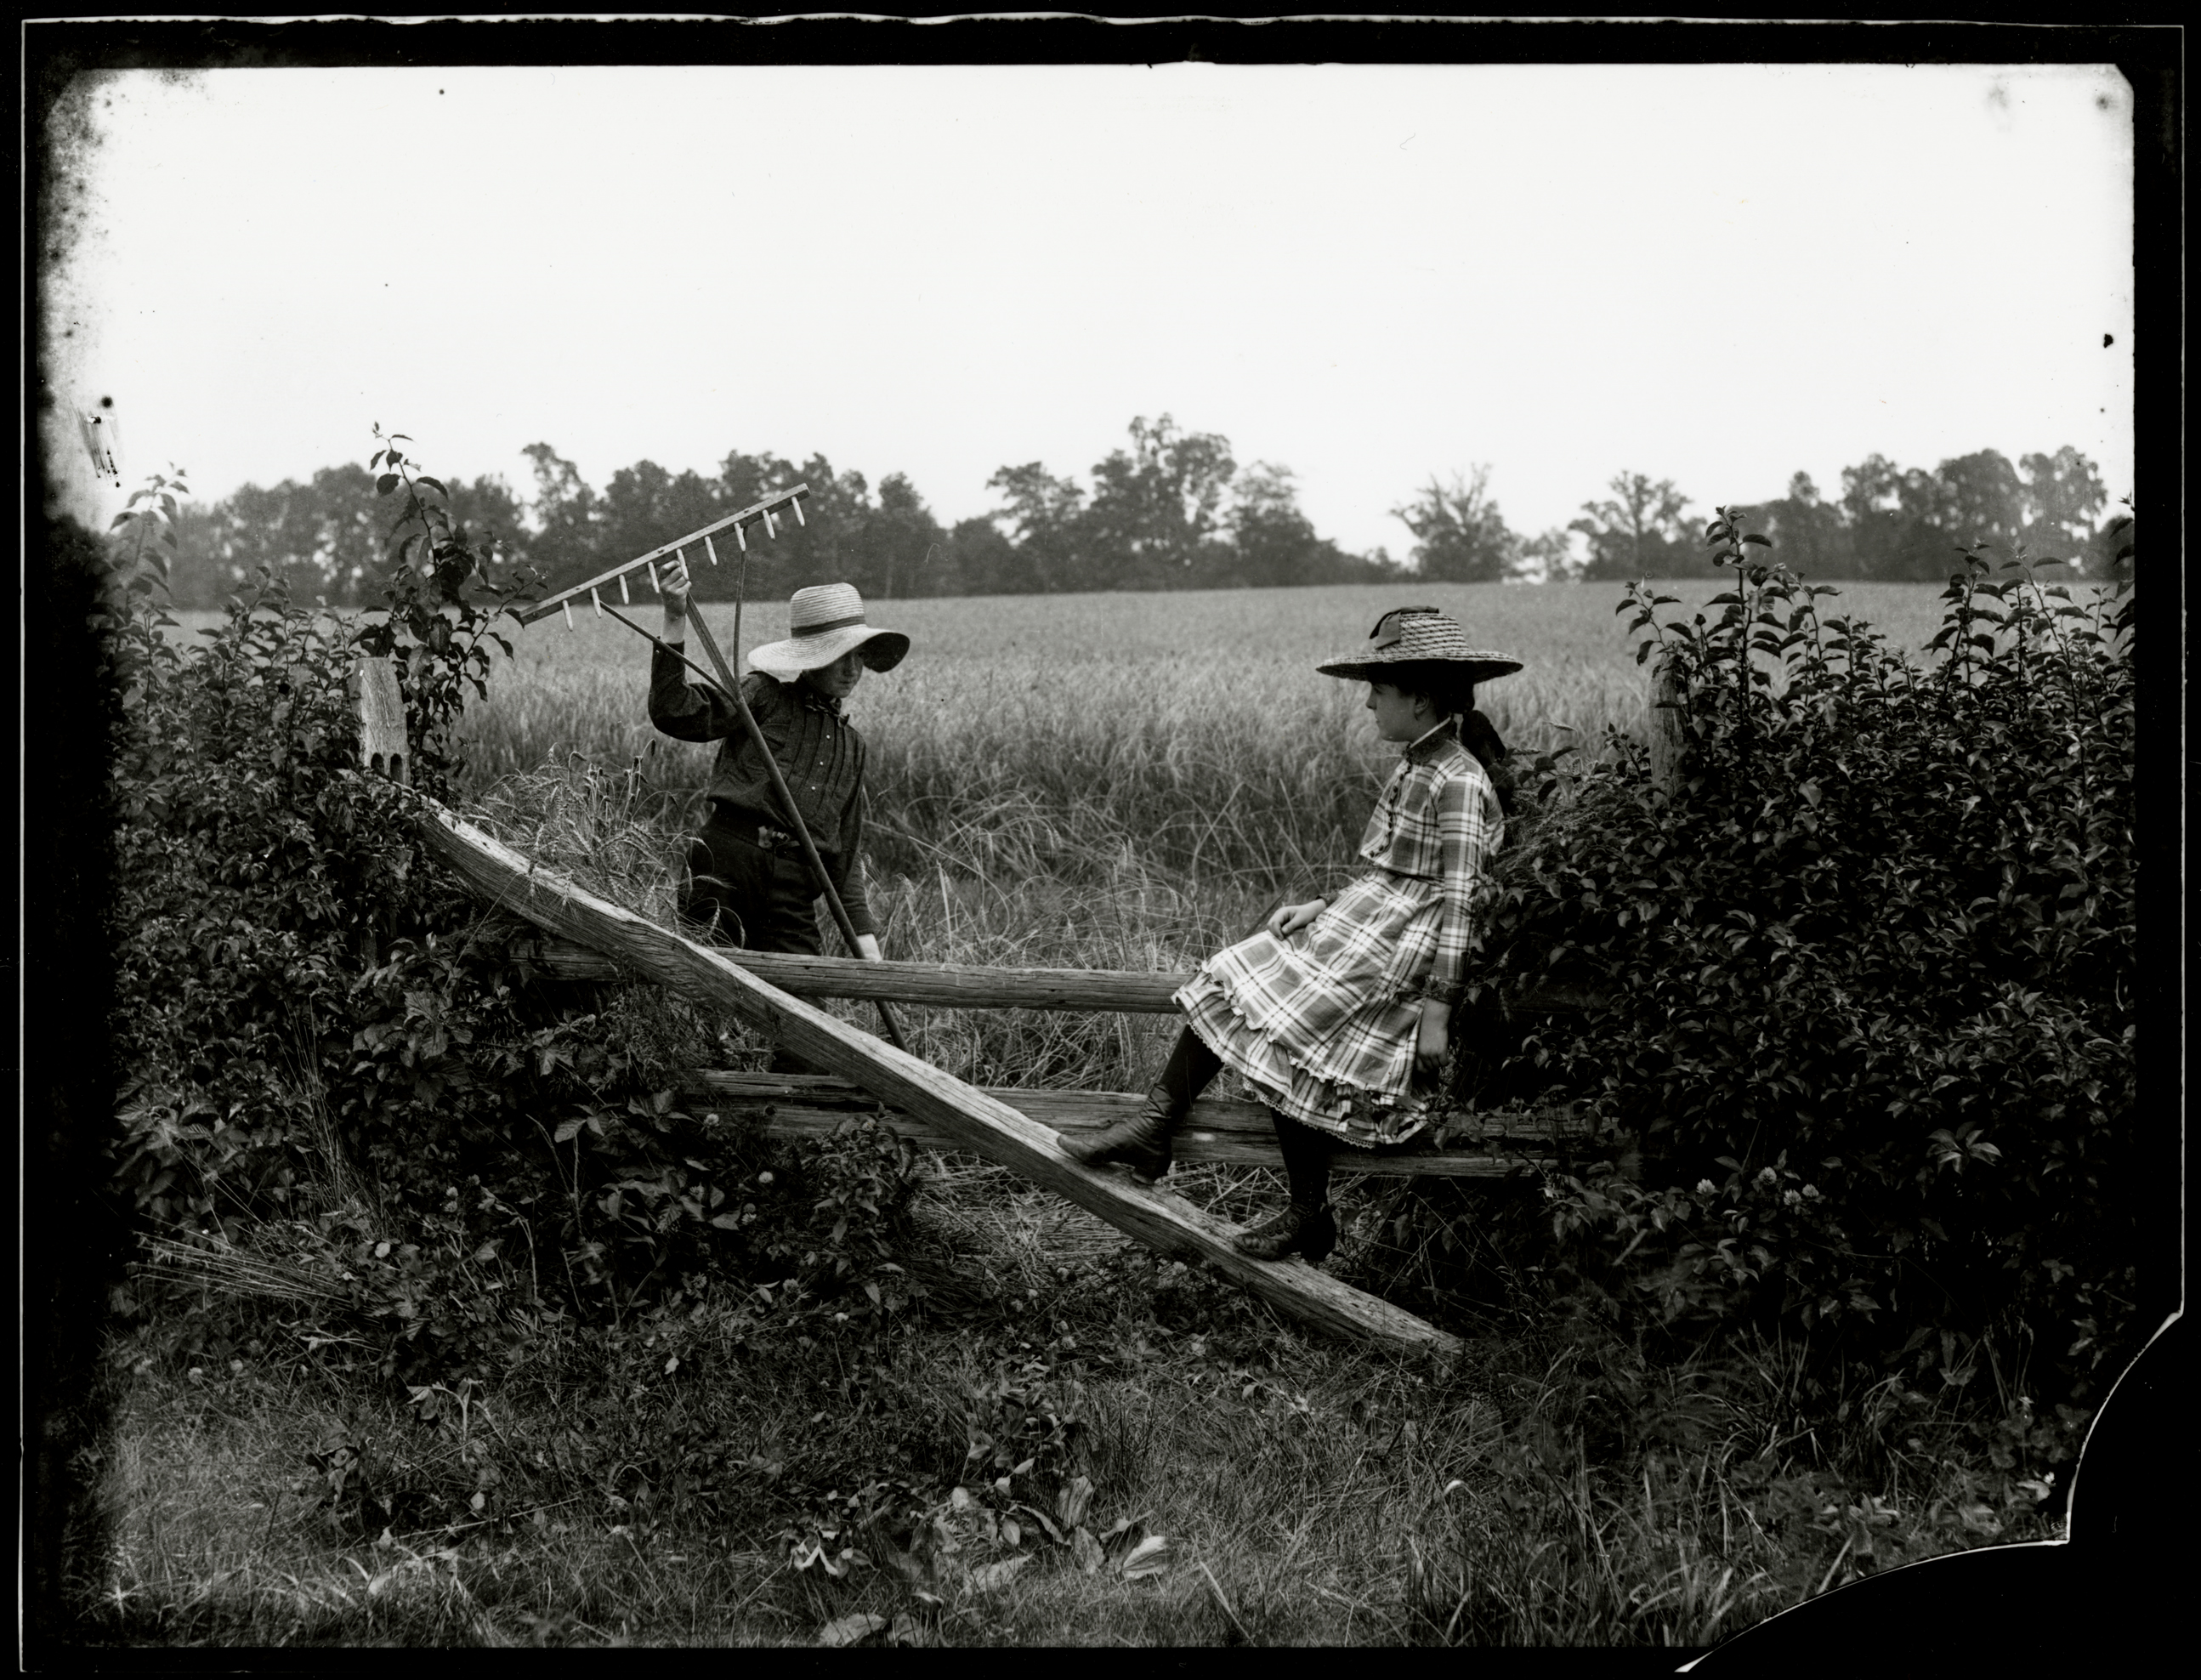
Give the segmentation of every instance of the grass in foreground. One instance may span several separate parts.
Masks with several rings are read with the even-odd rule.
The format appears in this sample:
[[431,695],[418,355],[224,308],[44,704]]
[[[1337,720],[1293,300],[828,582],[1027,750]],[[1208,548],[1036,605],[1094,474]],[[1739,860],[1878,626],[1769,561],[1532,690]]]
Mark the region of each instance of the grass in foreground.
[[[787,1645],[841,1640],[913,1645],[1459,1643],[1703,1645],[1865,1571],[1998,1538],[2046,1537],[2028,1508],[1990,1505],[1951,1421],[1911,1402],[1892,1451],[1887,1395],[1861,1395],[1842,1436],[1799,1432],[1800,1374],[1779,1348],[1744,1348],[1729,1365],[1600,1383],[1588,1343],[1485,1334],[1454,1368],[1413,1367],[1304,1336],[1226,1284],[1145,1252],[997,1168],[947,1155],[930,1161],[905,1257],[934,1291],[922,1318],[878,1338],[831,1325],[785,1334],[725,1299],[655,1325],[555,1333],[490,1381],[408,1393],[344,1368],[341,1344],[305,1348],[274,1311],[233,1366],[161,1354],[144,1332],[113,1348],[112,1424],[79,1565],[85,1636],[103,1644]],[[1392,1265],[1373,1196],[1347,1187],[1361,1218],[1333,1267],[1369,1283]],[[1197,1198],[1234,1204],[1265,1192],[1259,1175],[1207,1169],[1185,1176]],[[999,1491],[988,1450],[1005,1439],[1030,1458]],[[1028,1513],[1036,1507],[1067,1535],[1073,1507],[1095,1545],[1058,1544]]]

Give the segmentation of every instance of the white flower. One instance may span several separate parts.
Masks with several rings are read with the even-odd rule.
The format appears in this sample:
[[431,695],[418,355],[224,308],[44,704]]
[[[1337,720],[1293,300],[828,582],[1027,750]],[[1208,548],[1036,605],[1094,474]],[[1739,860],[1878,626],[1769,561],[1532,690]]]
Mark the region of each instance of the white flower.
[[1708,1178],[1702,1178],[1698,1183],[1695,1188],[1697,1195],[1710,1195],[1716,1192],[1716,1185]]

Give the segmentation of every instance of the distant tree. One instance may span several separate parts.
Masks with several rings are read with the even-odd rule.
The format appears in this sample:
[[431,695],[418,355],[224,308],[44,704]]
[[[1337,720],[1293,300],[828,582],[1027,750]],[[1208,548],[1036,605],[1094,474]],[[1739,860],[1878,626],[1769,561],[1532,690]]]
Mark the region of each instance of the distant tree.
[[1840,503],[1850,538],[1855,577],[1884,580],[1931,579],[1948,551],[1946,536],[1939,525],[1939,487],[1932,477],[1916,469],[1903,469],[1876,452],[1856,466],[1843,468]]
[[1916,581],[1945,581],[1961,564],[1957,553],[1961,520],[1952,488],[1937,473],[1913,467],[1902,469],[1896,482],[1897,516],[1892,577]]
[[1081,556],[1095,588],[1133,590],[1179,588],[1208,583],[1229,570],[1232,556],[1224,552],[1223,508],[1235,468],[1228,440],[1217,434],[1183,433],[1166,413],[1151,425],[1142,416],[1131,421],[1132,449],[1115,450],[1093,468],[1093,498],[1078,523]]
[[261,566],[282,575],[302,599],[325,598],[333,606],[358,607],[370,600],[369,586],[383,562],[389,513],[376,496],[373,479],[363,467],[353,463],[320,469],[304,485],[287,479],[271,490],[248,484],[210,508],[204,526],[192,534],[206,544],[206,565],[194,570],[218,586],[217,599],[224,598]]
[[941,544],[944,532],[907,476],[896,472],[880,482],[876,506],[869,510],[850,546],[850,579],[867,596],[882,599],[929,593],[928,558]]
[[1824,502],[1809,473],[1799,472],[1793,475],[1786,498],[1764,504],[1757,510],[1766,533],[1773,538],[1781,561],[1799,574],[1814,579],[1853,575],[1855,561],[1841,506]]
[[[373,476],[356,464],[320,469],[305,484],[286,479],[271,489],[248,483],[213,504],[180,503],[174,526],[178,551],[171,570],[169,598],[179,608],[208,608],[222,605],[263,566],[280,574],[301,600],[326,599],[333,607],[354,608],[378,604],[393,509],[376,494]],[[448,480],[449,511],[471,541],[490,539],[509,545],[510,557],[524,556],[525,535],[519,505],[502,479]]]
[[376,584],[389,560],[388,537],[392,509],[377,496],[374,478],[364,466],[354,462],[316,471],[309,487],[317,538],[310,561],[329,600],[352,605],[365,604],[376,600]]
[[1895,489],[1901,473],[1888,459],[1875,452],[1857,465],[1841,469],[1842,491],[1838,502],[1851,538],[1852,555],[1856,576],[1867,579],[1893,576]]
[[1900,471],[1884,456],[1875,452],[1857,465],[1841,469],[1843,488],[1840,502],[1848,524],[1855,530],[1864,530],[1872,514],[1887,511],[1893,506]]
[[990,516],[1018,549],[1033,587],[1044,591],[1071,590],[1096,586],[1080,578],[1076,553],[1085,493],[1071,480],[1054,477],[1036,461],[1016,467],[1003,467],[989,478],[987,488],[1001,492],[1007,504]]
[[448,482],[449,510],[462,540],[474,547],[486,563],[532,561],[532,549],[522,507],[508,484],[500,477],[483,477],[469,481],[454,479]]
[[[848,581],[867,595],[886,597],[909,590],[913,573],[942,543],[942,532],[905,474],[889,475],[875,500],[863,473],[836,471],[822,454],[798,464],[772,453],[728,452],[713,477],[686,470],[676,474],[647,459],[617,471],[601,496],[546,443],[528,448],[537,476],[536,530],[527,539],[528,555],[559,587],[664,545],[730,514],[804,487],[800,513],[777,509],[772,535],[752,521],[741,537],[724,531],[685,549],[698,599],[731,600],[743,574],[738,564],[747,543],[749,599],[783,596],[807,584]],[[495,506],[483,485],[469,487]]]
[[2092,544],[2107,496],[2093,462],[2068,444],[2051,455],[2036,453],[2025,455],[2020,461],[2024,513],[2023,541],[2034,557],[2052,557],[2082,563]]
[[932,586],[928,592],[943,595],[989,595],[1040,592],[1044,584],[1032,566],[1030,558],[1007,537],[993,517],[981,516],[960,520],[947,535],[938,555],[924,572]]
[[1091,498],[1073,479],[1054,476],[1038,461],[999,469],[988,482],[1004,501],[989,517],[1016,561],[959,526],[950,545],[959,577],[972,580],[965,586],[1056,590],[1273,586],[1299,584],[1387,581],[1406,574],[1380,549],[1367,555],[1350,555],[1317,533],[1300,507],[1290,468],[1265,461],[1240,473],[1228,439],[1218,434],[1184,432],[1167,414],[1152,422],[1138,417],[1130,423],[1131,448],[1116,450],[1094,467]]
[[1331,540],[1321,537],[1299,506],[1293,472],[1288,467],[1261,461],[1237,477],[1227,521],[1232,560],[1230,573],[1216,582],[1242,587],[1290,586],[1346,581],[1364,571],[1366,564],[1342,553]]
[[2053,455],[2028,454],[2016,468],[1997,451],[1987,449],[1944,460],[1934,471],[1902,467],[1879,453],[1842,470],[1840,499],[1825,502],[1807,473],[1794,474],[1787,497],[1764,504],[1759,513],[1790,566],[1807,576],[1940,582],[1952,574],[1960,544],[1986,543],[2007,554],[2022,542],[2034,557],[2063,559],[2083,567],[2096,537],[2096,522],[2105,499],[2092,461],[2068,446]]
[[[867,580],[852,573],[850,561],[871,506],[868,485],[860,473],[836,473],[825,456],[816,453],[799,465],[768,452],[754,456],[735,450],[722,460],[719,480],[723,513],[731,513],[802,485],[807,488],[800,520],[785,512],[775,515],[777,535],[768,538],[757,526],[749,529],[749,598],[786,595],[807,585],[847,581],[864,590]],[[741,543],[730,535],[717,545],[723,565],[706,590],[706,598],[731,598],[739,573],[731,564],[738,557]]]
[[1570,522],[1570,529],[1584,533],[1591,551],[1582,576],[1588,580],[1692,574],[1710,567],[1694,545],[1683,514],[1689,499],[1681,495],[1671,480],[1652,481],[1640,473],[1624,471],[1608,482],[1611,498],[1584,503],[1584,516]]
[[[677,475],[646,459],[613,473],[602,496],[596,532],[603,566],[615,565],[706,526],[733,508],[725,502],[724,485],[689,470]],[[708,568],[701,547],[687,558],[699,575]]]
[[169,598],[178,608],[209,608],[220,606],[235,589],[236,581],[216,553],[216,515],[213,507],[192,500],[179,502],[173,528],[176,537],[176,552],[170,567]]
[[1477,464],[1466,478],[1455,472],[1446,484],[1434,478],[1407,506],[1393,509],[1392,515],[1405,523],[1417,540],[1412,553],[1421,577],[1463,583],[1497,581],[1505,577],[1518,558],[1519,539],[1508,529],[1497,506],[1487,493],[1490,468]]
[[280,570],[287,576],[293,563],[310,549],[312,524],[306,490],[295,481],[287,479],[270,489],[248,483],[208,508],[205,541],[212,575],[219,579],[217,601],[234,591],[238,583],[261,565]]
[[1506,580],[1540,583],[1575,582],[1579,573],[1567,530],[1552,528],[1519,543],[1506,574]]
[[1987,542],[2008,553],[2022,533],[2023,511],[2020,482],[2007,460],[1992,449],[1943,461],[1937,471],[1899,467],[1878,453],[1844,470],[1841,503],[1852,560],[1851,575],[1887,580],[1943,581],[1961,564],[1957,553],[1961,543]]
[[[755,455],[731,450],[721,461],[719,476],[725,512],[752,505],[810,481],[811,473],[769,451]],[[825,467],[819,477],[829,485],[833,475],[821,456],[813,456],[812,467]],[[810,484],[813,494],[822,493],[821,484]]]
[[522,450],[531,461],[537,490],[531,506],[534,525],[529,548],[532,563],[559,587],[604,568],[599,528],[603,513],[596,492],[584,481],[574,462],[558,455],[550,444],[537,441]]
[[1364,554],[1357,555],[1341,550],[1341,574],[1335,581],[1385,584],[1409,583],[1417,575],[1409,566],[1391,557],[1387,548],[1380,544]]
[[2026,522],[2023,487],[2016,467],[1997,450],[1987,449],[1943,461],[1934,473],[1940,490],[1935,509],[1936,521],[1952,539],[1952,561],[1954,543],[1987,543],[2006,557],[2021,540]]

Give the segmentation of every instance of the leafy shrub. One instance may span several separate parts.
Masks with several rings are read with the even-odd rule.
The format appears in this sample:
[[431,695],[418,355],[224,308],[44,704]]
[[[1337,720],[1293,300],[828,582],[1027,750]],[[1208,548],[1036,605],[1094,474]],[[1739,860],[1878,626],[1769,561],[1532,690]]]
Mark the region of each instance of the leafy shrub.
[[1640,1148],[1627,1164],[1560,1175],[1547,1188],[1560,1274],[1581,1294],[1681,1330],[1752,1322],[1827,1328],[1828,1342],[1962,1381],[1972,1340],[1995,1330],[2034,1337],[2074,1393],[2133,1330],[2146,1179],[2134,1127],[2134,699],[2129,584],[2087,602],[1967,550],[1946,590],[1934,669],[1903,657],[1864,624],[1821,614],[1828,596],[1754,553],[1764,542],[1724,508],[1708,533],[1737,576],[1717,621],[1658,622],[1667,598],[1636,584],[1622,607],[1684,692],[1679,767],[1662,781],[1641,745],[1619,739],[1497,869],[1479,990],[1499,1001],[1552,978],[1597,985],[1608,1007],[1524,1033],[1501,1071],[1567,1101]]
[[[784,1311],[816,1302],[853,1319],[877,1319],[894,1314],[927,1292],[895,1259],[916,1184],[911,1147],[874,1118],[866,1117],[825,1138],[806,1139],[778,1155],[779,1171],[765,1170],[737,1216],[751,1242],[743,1267],[747,1276],[769,1280],[756,1288]],[[734,1215],[720,1213],[713,1222],[731,1229]]]
[[[383,1371],[420,1382],[494,1357],[549,1315],[648,1311],[713,1274],[776,1290],[799,1310],[889,1313],[912,1297],[887,1254],[907,1163],[875,1128],[782,1162],[754,1138],[674,1106],[673,1071],[699,1061],[714,1035],[654,990],[546,983],[515,954],[511,925],[488,915],[415,837],[420,792],[444,793],[461,770],[457,732],[468,690],[481,690],[500,613],[528,579],[489,579],[441,502],[390,438],[374,457],[387,495],[403,490],[383,612],[361,622],[305,608],[267,573],[197,649],[171,642],[140,530],[117,543],[108,630],[124,694],[115,772],[120,885],[112,921],[120,978],[113,1037],[130,1078],[111,1154],[113,1183],[138,1219],[219,1271],[264,1221],[282,1221],[308,1250],[284,1261],[318,1310],[338,1297]],[[352,684],[359,661],[392,654],[407,708],[413,790],[361,769]],[[177,1332],[196,1346],[224,1337],[221,1296],[197,1289]]]

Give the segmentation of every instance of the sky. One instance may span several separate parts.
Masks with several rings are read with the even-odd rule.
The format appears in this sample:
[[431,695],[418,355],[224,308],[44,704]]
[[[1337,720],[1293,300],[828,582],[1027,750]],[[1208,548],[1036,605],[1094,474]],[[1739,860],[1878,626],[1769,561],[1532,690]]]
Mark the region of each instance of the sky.
[[910,479],[943,524],[992,510],[996,469],[1036,460],[1083,483],[1139,415],[1227,437],[1237,461],[1289,467],[1316,529],[1354,551],[1412,547],[1394,510],[1430,479],[1488,467],[1489,495],[1523,535],[1564,526],[1623,469],[1675,480],[1696,512],[1780,496],[1799,469],[1836,496],[1841,468],[1876,452],[1912,467],[1990,447],[2017,458],[2070,443],[2096,461],[2112,500],[2132,489],[2132,94],[2107,67],[1236,65],[274,69],[116,73],[97,91],[83,182],[88,216],[55,274],[53,377],[83,407],[108,397],[127,482],[178,464],[202,501],[370,455],[374,424],[410,434],[426,471],[534,488],[523,447],[547,441],[597,485],[640,459],[708,474],[735,449]]

